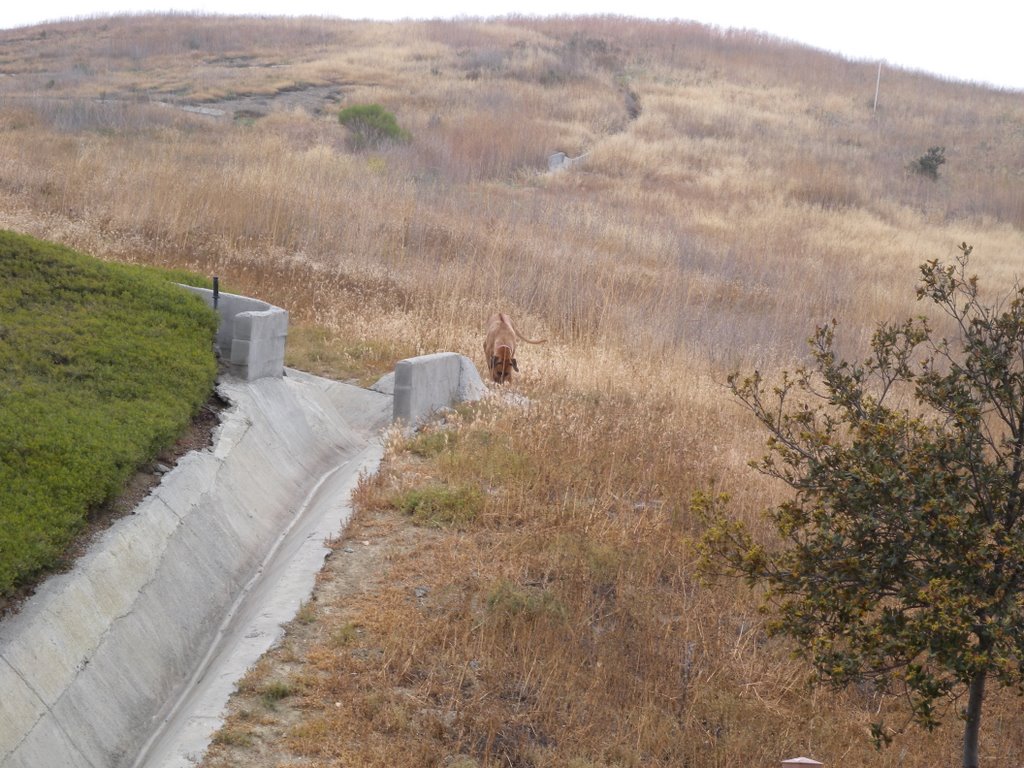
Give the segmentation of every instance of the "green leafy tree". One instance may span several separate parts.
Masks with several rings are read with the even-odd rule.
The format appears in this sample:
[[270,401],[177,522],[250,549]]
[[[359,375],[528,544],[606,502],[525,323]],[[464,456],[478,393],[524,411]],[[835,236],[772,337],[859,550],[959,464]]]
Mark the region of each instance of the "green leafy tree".
[[349,144],[352,149],[358,151],[369,148],[376,148],[390,142],[403,143],[409,140],[410,135],[398,125],[396,117],[378,104],[354,105],[339,112],[339,122],[349,130]]
[[[768,431],[768,453],[754,466],[793,489],[792,498],[766,513],[782,545],[759,544],[746,527],[727,516],[724,497],[695,500],[710,523],[703,541],[705,563],[766,586],[764,606],[771,616],[769,630],[793,638],[824,680],[838,687],[871,681],[880,693],[903,694],[910,703],[910,718],[930,729],[937,725],[942,704],[959,702],[964,720],[963,767],[977,768],[982,707],[987,680],[1024,691],[1024,288],[1018,285],[1001,301],[988,305],[979,298],[977,278],[966,276],[971,248],[964,243],[951,266],[934,261],[922,264],[918,298],[929,300],[950,317],[956,330],[953,339],[939,338],[923,317],[877,327],[869,357],[859,364],[840,360],[834,348],[835,323],[817,330],[811,341],[813,363],[769,387],[759,374],[729,377],[730,389]],[[895,731],[878,722],[871,728],[877,743],[888,743]]]

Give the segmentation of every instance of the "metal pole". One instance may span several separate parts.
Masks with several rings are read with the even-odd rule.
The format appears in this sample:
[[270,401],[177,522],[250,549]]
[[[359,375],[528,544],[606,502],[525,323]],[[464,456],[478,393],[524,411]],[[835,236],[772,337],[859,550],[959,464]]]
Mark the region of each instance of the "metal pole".
[[873,111],[877,111],[878,98],[879,94],[880,78],[882,66],[882,61],[880,61],[878,67],[878,73],[876,81],[876,89],[874,101]]
[[218,305],[219,295],[219,277],[215,276],[213,278],[213,308],[217,309]]

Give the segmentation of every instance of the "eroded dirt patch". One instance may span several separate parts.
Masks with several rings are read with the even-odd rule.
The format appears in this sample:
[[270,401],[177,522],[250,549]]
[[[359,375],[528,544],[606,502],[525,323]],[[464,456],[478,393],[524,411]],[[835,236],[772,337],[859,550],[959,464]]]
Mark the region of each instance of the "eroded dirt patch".
[[282,89],[272,94],[239,94],[232,98],[206,102],[190,108],[214,116],[222,116],[234,119],[257,119],[277,110],[286,111],[301,109],[313,115],[319,115],[338,108],[343,99],[341,87],[333,85],[299,85]]

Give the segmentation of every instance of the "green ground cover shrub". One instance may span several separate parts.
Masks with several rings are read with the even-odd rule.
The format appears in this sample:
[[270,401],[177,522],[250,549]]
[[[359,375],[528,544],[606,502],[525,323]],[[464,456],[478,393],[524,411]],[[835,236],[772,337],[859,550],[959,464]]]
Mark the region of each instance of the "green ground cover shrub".
[[349,145],[355,151],[371,148],[378,148],[388,143],[403,143],[409,141],[411,135],[398,125],[396,116],[377,104],[361,104],[345,108],[339,114],[339,122],[349,130]]
[[441,485],[430,485],[423,488],[410,489],[401,495],[395,502],[397,508],[411,517],[416,525],[441,528],[448,527],[463,529],[475,520],[483,509],[484,501],[482,493],[476,489],[469,486],[452,487]]
[[119,493],[133,472],[173,442],[211,393],[217,373],[213,342],[218,317],[197,297],[170,282],[167,276],[154,270],[102,262],[63,247],[0,230],[0,597],[57,562],[92,510]]

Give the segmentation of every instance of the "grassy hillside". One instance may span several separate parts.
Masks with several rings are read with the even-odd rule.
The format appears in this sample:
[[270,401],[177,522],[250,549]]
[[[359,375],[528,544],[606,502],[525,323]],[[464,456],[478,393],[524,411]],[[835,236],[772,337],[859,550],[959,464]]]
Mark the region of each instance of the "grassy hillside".
[[0,598],[43,569],[54,566],[94,508],[121,491],[130,474],[174,440],[211,391],[217,364],[211,346],[218,319],[203,303],[154,271],[103,263],[68,249],[0,230],[0,488]]
[[[866,730],[879,711],[899,712],[900,702],[862,689],[836,694],[807,686],[809,672],[779,640],[769,640],[745,585],[700,583],[689,543],[699,527],[686,506],[691,490],[713,486],[731,491],[737,512],[751,522],[783,493],[746,467],[760,453],[758,433],[722,385],[729,370],[759,368],[768,377],[800,360],[815,324],[837,318],[841,352],[858,355],[878,321],[922,311],[913,299],[918,265],[969,242],[985,287],[1006,288],[1024,269],[1024,104],[1018,95],[883,68],[878,106],[874,106],[877,62],[852,62],[756,35],[715,31],[697,25],[610,18],[384,23],[174,16],[101,19],[0,32],[0,224],[117,260],[183,267],[222,278],[291,312],[290,364],[343,378],[374,376],[405,355],[449,349],[479,358],[486,316],[500,308],[547,345],[523,349],[515,398],[497,402],[438,436],[395,444],[384,473],[361,492],[364,515],[441,517],[425,546],[394,554],[389,579],[355,604],[311,606],[309,656],[287,655],[287,679],[253,679],[247,686],[268,696],[231,731],[259,747],[220,763],[258,765],[266,745],[250,732],[271,720],[281,725],[272,763],[434,765],[461,760],[496,765],[757,765],[808,752],[832,765],[955,766],[959,733],[955,704],[938,734],[907,731],[890,750],[874,754]],[[995,689],[982,724],[983,753],[993,760],[1024,760],[1018,699]],[[410,140],[358,151],[337,116],[342,108],[377,103],[393,115]],[[912,165],[937,145],[946,151],[937,179],[912,171]],[[557,150],[586,158],[571,171],[548,173],[546,157]]]

